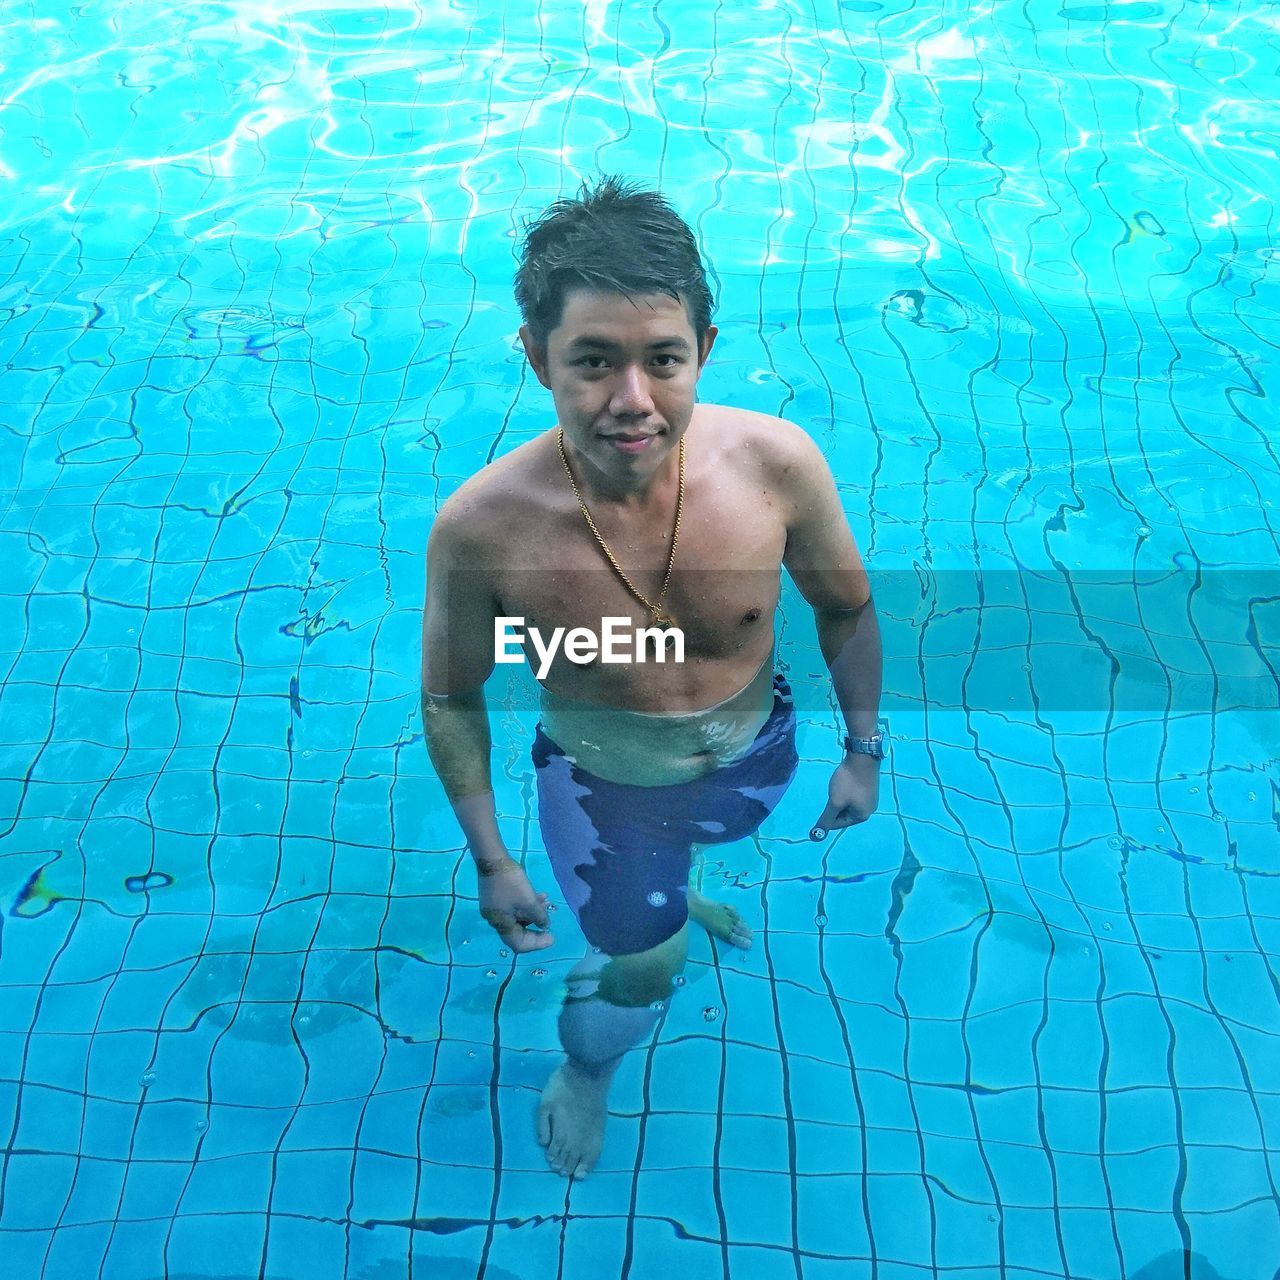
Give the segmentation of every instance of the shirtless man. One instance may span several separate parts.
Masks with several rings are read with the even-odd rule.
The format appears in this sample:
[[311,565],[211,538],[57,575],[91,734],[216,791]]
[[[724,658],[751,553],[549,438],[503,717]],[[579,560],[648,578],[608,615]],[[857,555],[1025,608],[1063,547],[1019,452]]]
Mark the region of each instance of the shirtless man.
[[864,821],[876,809],[881,745],[876,727],[881,675],[880,636],[866,576],[824,457],[801,428],[762,413],[695,403],[696,383],[717,335],[701,260],[691,231],[659,196],[606,178],[576,200],[560,200],[530,229],[516,280],[523,348],[538,380],[553,396],[558,424],[473,475],[440,508],[430,534],[423,640],[423,701],[426,744],[477,865],[481,914],[516,953],[549,947],[547,900],[505,848],[497,826],[490,777],[490,733],[483,688],[495,662],[495,618],[519,617],[548,637],[557,626],[602,632],[604,618],[630,618],[635,626],[675,625],[685,634],[684,660],[627,664],[554,658],[541,683],[541,718],[533,748],[540,824],[554,873],[592,948],[571,972],[559,1029],[566,1057],[543,1091],[536,1125],[550,1165],[566,1177],[585,1177],[602,1149],[609,1084],[622,1057],[659,1019],[686,959],[689,916],[722,941],[748,947],[752,934],[737,912],[688,889],[693,848],[752,834],[782,796],[796,769],[794,710],[787,682],[773,671],[774,621],[783,564],[815,614],[818,637],[847,726],[846,748],[812,835]]

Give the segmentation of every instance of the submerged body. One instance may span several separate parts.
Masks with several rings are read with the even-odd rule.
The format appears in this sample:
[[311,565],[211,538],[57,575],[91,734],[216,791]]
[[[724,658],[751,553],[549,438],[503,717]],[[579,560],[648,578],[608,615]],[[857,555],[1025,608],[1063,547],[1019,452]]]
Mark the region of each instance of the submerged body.
[[[685,636],[683,663],[572,662],[561,649],[542,676],[542,720],[534,746],[541,829],[555,875],[593,948],[571,972],[559,1029],[567,1060],[547,1085],[538,1114],[538,1132],[552,1167],[569,1176],[585,1176],[601,1151],[608,1085],[624,1053],[660,1018],[687,953],[687,920],[692,916],[725,942],[749,946],[750,931],[731,908],[710,903],[687,889],[694,845],[741,838],[756,830],[789,785],[797,764],[790,690],[773,672],[774,624],[784,564],[815,613],[818,633],[851,733],[871,733],[879,691],[879,644],[865,576],[825,460],[802,429],[770,415],[694,402],[694,385],[715,339],[714,327],[695,332],[683,301],[658,292],[636,297],[572,288],[548,337],[520,329],[533,370],[555,398],[559,423],[468,479],[440,510],[429,543],[423,655],[424,720],[429,749],[477,863],[481,911],[516,952],[550,946],[546,895],[536,892],[498,833],[489,778],[490,737],[482,685],[494,668],[494,619],[522,618],[529,631],[600,630],[603,618],[629,616],[637,629],[672,617]],[[865,756],[836,768],[821,826],[859,822],[875,807],[876,765]]]
[[774,706],[773,647],[743,688],[704,708],[679,712],[657,712],[604,706],[563,695],[542,685],[540,730],[571,760],[598,778],[651,788],[692,781],[735,762],[750,748]]

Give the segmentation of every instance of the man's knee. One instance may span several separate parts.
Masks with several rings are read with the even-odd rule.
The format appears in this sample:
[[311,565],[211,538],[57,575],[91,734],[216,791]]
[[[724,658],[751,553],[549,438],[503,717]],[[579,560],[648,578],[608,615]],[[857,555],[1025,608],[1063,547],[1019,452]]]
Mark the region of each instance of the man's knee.
[[674,988],[673,980],[683,969],[687,956],[687,924],[670,938],[643,952],[610,958],[600,976],[598,994],[611,1004],[632,1007],[641,1006],[669,998]]

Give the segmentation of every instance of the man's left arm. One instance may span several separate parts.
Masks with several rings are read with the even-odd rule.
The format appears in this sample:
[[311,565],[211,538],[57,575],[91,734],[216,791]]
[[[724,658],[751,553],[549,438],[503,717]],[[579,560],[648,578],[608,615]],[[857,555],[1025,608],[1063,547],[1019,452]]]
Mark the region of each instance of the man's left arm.
[[[850,737],[867,738],[876,734],[882,679],[882,656],[878,622],[867,576],[843,510],[829,465],[814,442],[799,428],[788,423],[778,434],[779,486],[787,502],[787,539],[783,562],[801,594],[814,610],[818,639]],[[880,760],[870,754],[846,753],[830,779],[827,805],[815,823],[814,835],[864,822],[878,805]]]

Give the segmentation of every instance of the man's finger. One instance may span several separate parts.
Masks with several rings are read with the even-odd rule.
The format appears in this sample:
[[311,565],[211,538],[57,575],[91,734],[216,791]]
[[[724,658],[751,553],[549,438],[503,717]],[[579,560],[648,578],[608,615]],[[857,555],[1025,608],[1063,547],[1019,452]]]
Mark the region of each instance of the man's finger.
[[516,908],[515,918],[522,925],[533,924],[545,929],[549,924],[548,905],[545,895],[540,895],[537,899],[532,902],[524,903]]
[[[822,839],[826,832],[840,825],[839,818],[841,812],[840,807],[829,801],[826,806],[814,824],[810,835],[810,839]],[[813,831],[821,831],[824,835],[815,835]]]
[[550,933],[521,929],[509,941],[512,950],[519,954],[540,950],[552,945],[555,937]]
[[842,829],[859,824],[865,821],[868,815],[853,807],[847,807],[838,811],[827,825],[829,829]]

